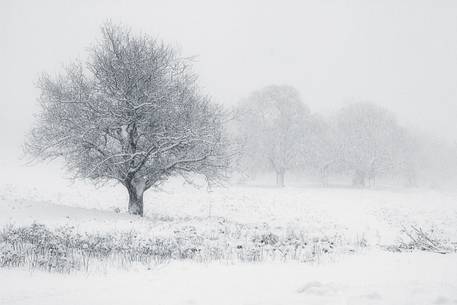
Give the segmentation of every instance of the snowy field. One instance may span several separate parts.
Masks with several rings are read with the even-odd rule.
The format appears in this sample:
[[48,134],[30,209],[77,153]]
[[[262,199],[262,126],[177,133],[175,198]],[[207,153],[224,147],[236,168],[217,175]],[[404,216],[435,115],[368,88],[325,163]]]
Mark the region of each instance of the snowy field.
[[441,239],[447,239],[451,242],[457,241],[457,192],[450,190],[408,189],[379,187],[374,189],[304,187],[291,187],[281,188],[253,186],[219,188],[209,191],[205,188],[196,188],[177,180],[164,186],[161,190],[146,192],[145,197],[145,218],[130,217],[126,212],[127,195],[123,187],[108,187],[97,189],[89,185],[76,183],[56,187],[52,185],[35,187],[21,187],[5,184],[0,188],[0,224],[24,225],[36,222],[52,226],[71,225],[82,231],[121,231],[132,230],[149,233],[172,232],[175,227],[181,225],[191,225],[203,230],[208,229],[206,224],[222,219],[231,222],[257,226],[266,226],[274,231],[303,230],[310,236],[316,237],[337,235],[352,241],[363,241],[372,246],[386,246],[394,244],[404,237],[402,230],[413,225]]
[[184,263],[178,262],[158,266],[150,270],[137,269],[99,274],[62,274],[20,271],[16,270],[0,270],[0,304],[23,304],[46,305],[75,304],[195,304],[211,305],[216,304],[276,305],[313,304],[409,304],[413,305],[446,304],[457,304],[457,286],[455,274],[457,274],[457,255],[443,255],[427,253],[381,253],[375,251],[341,258],[325,264],[247,264],[237,265]]
[[263,187],[233,187],[209,191],[205,188],[197,189],[177,182],[164,187],[163,191],[147,193],[145,200],[146,217],[142,218],[129,216],[125,212],[126,195],[119,188],[106,188],[98,190],[82,185],[75,185],[65,188],[50,187],[45,193],[41,187],[36,189],[3,185],[0,198],[0,224],[21,226],[36,222],[53,228],[65,225],[74,226],[78,232],[123,232],[134,231],[146,236],[172,234],[178,228],[191,227],[200,232],[210,231],[219,220],[247,225],[280,235],[292,231],[305,232],[309,237],[317,238],[338,236],[350,245],[360,245],[349,252],[328,254],[312,262],[286,261],[271,261],[252,263],[225,261],[200,262],[173,260],[162,264],[145,266],[140,264],[122,268],[111,267],[89,272],[55,273],[24,269],[0,268],[0,304],[209,304],[457,304],[457,254],[441,254],[421,251],[391,252],[384,249],[409,238],[401,231],[413,225],[420,228],[432,236],[455,246],[457,239],[457,193],[451,191],[391,189],[382,188],[363,190],[346,188],[290,187],[282,189]]

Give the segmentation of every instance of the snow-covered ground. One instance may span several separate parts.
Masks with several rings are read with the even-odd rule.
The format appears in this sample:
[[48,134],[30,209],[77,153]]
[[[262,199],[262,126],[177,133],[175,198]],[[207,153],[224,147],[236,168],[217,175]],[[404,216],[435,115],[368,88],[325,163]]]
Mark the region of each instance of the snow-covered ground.
[[274,263],[226,265],[217,263],[205,264],[175,262],[147,270],[143,268],[99,274],[61,274],[0,269],[0,304],[66,305],[77,304],[196,304],[207,305],[220,304],[235,305],[240,304],[253,305],[336,304],[340,305],[395,304],[410,305],[457,304],[457,254],[445,255],[426,253],[390,253],[373,251],[338,258],[332,262],[318,264]]
[[[385,251],[383,246],[395,244],[404,237],[402,228],[414,225],[441,239],[447,239],[451,243],[457,241],[457,192],[411,189],[384,189],[360,190],[348,188],[288,187],[282,189],[263,187],[233,187],[209,191],[175,183],[165,187],[162,192],[149,192],[145,198],[146,218],[125,215],[126,195],[121,188],[106,188],[98,190],[81,185],[32,189],[3,184],[0,190],[0,225],[40,223],[53,227],[69,224],[81,231],[135,231],[147,234],[171,234],[176,226],[191,225],[203,230],[209,229],[215,219],[223,218],[236,223],[259,225],[266,224],[274,231],[302,230],[311,236],[333,236],[337,234],[348,240],[365,240],[368,246],[352,254],[332,255],[314,263],[282,262],[244,263],[175,261],[148,268],[143,265],[132,266],[129,270],[108,269],[101,273],[83,273],[59,274],[19,269],[0,269],[0,304],[213,304],[457,304],[457,254],[439,254],[419,251],[395,253]],[[115,213],[117,207],[122,213]]]
[[[0,224],[26,224],[37,222],[52,226],[67,224],[74,226],[83,231],[96,231],[131,230],[153,232],[171,231],[176,224],[190,224],[200,227],[205,226],[206,220],[221,218],[234,222],[245,224],[266,224],[274,230],[304,230],[311,236],[341,236],[354,241],[364,239],[371,245],[390,245],[399,241],[403,236],[401,232],[404,227],[408,228],[412,225],[419,227],[437,237],[457,241],[457,192],[419,189],[362,189],[340,188],[300,187],[273,188],[269,187],[238,187],[218,188],[209,192],[206,188],[198,189],[175,181],[160,191],[150,191],[145,194],[145,218],[132,217],[126,214],[127,198],[125,190],[121,187],[109,187],[97,189],[87,185],[78,184],[60,188],[50,188],[44,192],[34,188],[25,191],[6,184],[0,190]],[[122,213],[115,213],[117,209]]]

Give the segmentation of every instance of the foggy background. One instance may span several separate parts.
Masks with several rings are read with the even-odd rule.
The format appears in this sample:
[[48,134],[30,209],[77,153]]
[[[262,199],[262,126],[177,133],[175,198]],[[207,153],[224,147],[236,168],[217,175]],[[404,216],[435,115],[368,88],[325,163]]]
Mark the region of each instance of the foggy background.
[[[199,76],[202,90],[212,96],[214,101],[229,106],[236,104],[253,90],[272,84],[287,84],[298,88],[304,102],[312,111],[328,115],[348,103],[355,101],[370,101],[387,108],[396,114],[400,124],[428,134],[434,134],[451,141],[457,140],[457,18],[457,3],[453,1],[419,1],[415,0],[393,1],[229,1],[223,2],[207,1],[19,1],[6,0],[0,3],[0,90],[1,94],[0,131],[1,141],[0,160],[3,173],[21,179],[19,172],[10,171],[25,162],[20,160],[23,137],[30,129],[34,113],[38,111],[36,82],[41,72],[58,73],[64,64],[78,58],[85,60],[87,50],[99,36],[100,25],[108,20],[131,27],[134,32],[144,32],[181,48],[183,56],[196,56],[194,67]],[[35,171],[38,178],[51,172],[51,166],[44,164]]]

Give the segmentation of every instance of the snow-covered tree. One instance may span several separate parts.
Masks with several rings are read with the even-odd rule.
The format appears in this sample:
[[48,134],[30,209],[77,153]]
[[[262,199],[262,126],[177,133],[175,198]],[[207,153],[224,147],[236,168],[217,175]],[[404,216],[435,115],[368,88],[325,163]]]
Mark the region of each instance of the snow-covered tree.
[[320,116],[315,114],[310,119],[308,125],[308,130],[302,151],[305,157],[307,168],[317,172],[323,186],[328,186],[328,179],[331,173],[339,170],[343,162],[342,161],[339,148],[340,142],[335,131],[335,126],[330,122]]
[[404,185],[410,187],[417,185],[418,173],[418,169],[421,163],[421,146],[418,138],[413,135],[411,131],[405,128],[400,128],[398,133],[397,142],[395,146],[395,156],[396,154],[395,162],[393,170],[393,173],[397,176],[404,178]]
[[306,122],[310,112],[302,102],[298,92],[294,87],[273,85],[254,92],[238,106],[236,113],[236,117],[239,123],[240,134],[242,138],[241,143],[242,148],[241,159],[245,167],[255,170],[273,170],[276,174],[276,182],[278,186],[284,186],[284,178],[287,170],[294,168],[303,163],[302,149]]
[[398,155],[398,146],[401,133],[394,115],[385,109],[370,103],[355,103],[342,108],[338,114],[336,121],[336,126],[337,138],[339,142],[337,145],[341,158],[354,173],[353,184],[363,186],[368,181],[372,185],[376,176],[390,170],[395,166]]
[[143,215],[143,193],[173,175],[193,173],[205,175],[210,182],[219,179],[221,170],[227,165],[225,138],[223,128],[223,110],[200,93],[188,60],[184,59],[171,47],[147,36],[133,35],[128,29],[107,23],[102,28],[102,37],[90,52],[90,56],[85,64],[78,62],[67,67],[62,74],[52,77],[44,74],[39,81],[41,112],[26,144],[26,151],[39,159],[63,158],[68,169],[78,178],[88,178],[98,182],[116,180],[126,187],[129,195],[128,213]]
[[408,164],[411,163],[414,165],[414,172],[418,184],[434,187],[453,186],[457,183],[457,152],[456,147],[446,140],[438,137],[424,134],[417,134],[414,138],[414,150],[412,155],[408,160]]

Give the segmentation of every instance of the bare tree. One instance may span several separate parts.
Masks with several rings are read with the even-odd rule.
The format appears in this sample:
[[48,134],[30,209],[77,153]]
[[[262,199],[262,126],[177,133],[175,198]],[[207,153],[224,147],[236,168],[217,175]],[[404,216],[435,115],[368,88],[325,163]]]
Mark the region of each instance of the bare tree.
[[385,109],[370,103],[355,103],[342,108],[338,115],[336,125],[339,143],[337,145],[341,158],[354,173],[353,182],[354,185],[363,186],[367,183],[373,185],[378,174],[389,171],[395,166],[398,155],[398,145],[400,141],[402,132],[396,121],[395,116],[390,112]]
[[54,77],[43,75],[39,81],[41,112],[25,146],[27,152],[40,159],[63,158],[68,169],[77,178],[88,178],[98,182],[116,180],[126,187],[129,195],[128,213],[143,216],[143,193],[173,175],[195,173],[205,175],[209,182],[216,181],[227,164],[223,126],[223,110],[200,94],[196,82],[196,76],[190,69],[189,61],[180,57],[173,48],[147,36],[132,35],[128,29],[108,23],[102,27],[102,38],[90,51],[90,56],[86,64],[78,62],[67,67],[62,74]]
[[302,150],[306,163],[307,169],[317,171],[320,181],[324,187],[329,186],[329,177],[330,173],[338,169],[341,164],[339,152],[337,136],[333,125],[321,116],[315,114],[309,119],[306,141],[303,142],[304,146]]
[[250,97],[241,103],[237,110],[237,119],[239,120],[242,132],[243,142],[243,151],[241,155],[246,166],[257,169],[273,169],[276,174],[276,182],[277,186],[284,186],[284,179],[286,171],[297,166],[304,161],[300,151],[303,147],[302,142],[304,138],[306,118],[310,112],[302,102],[296,89],[289,86],[269,86],[261,90],[252,93]]

